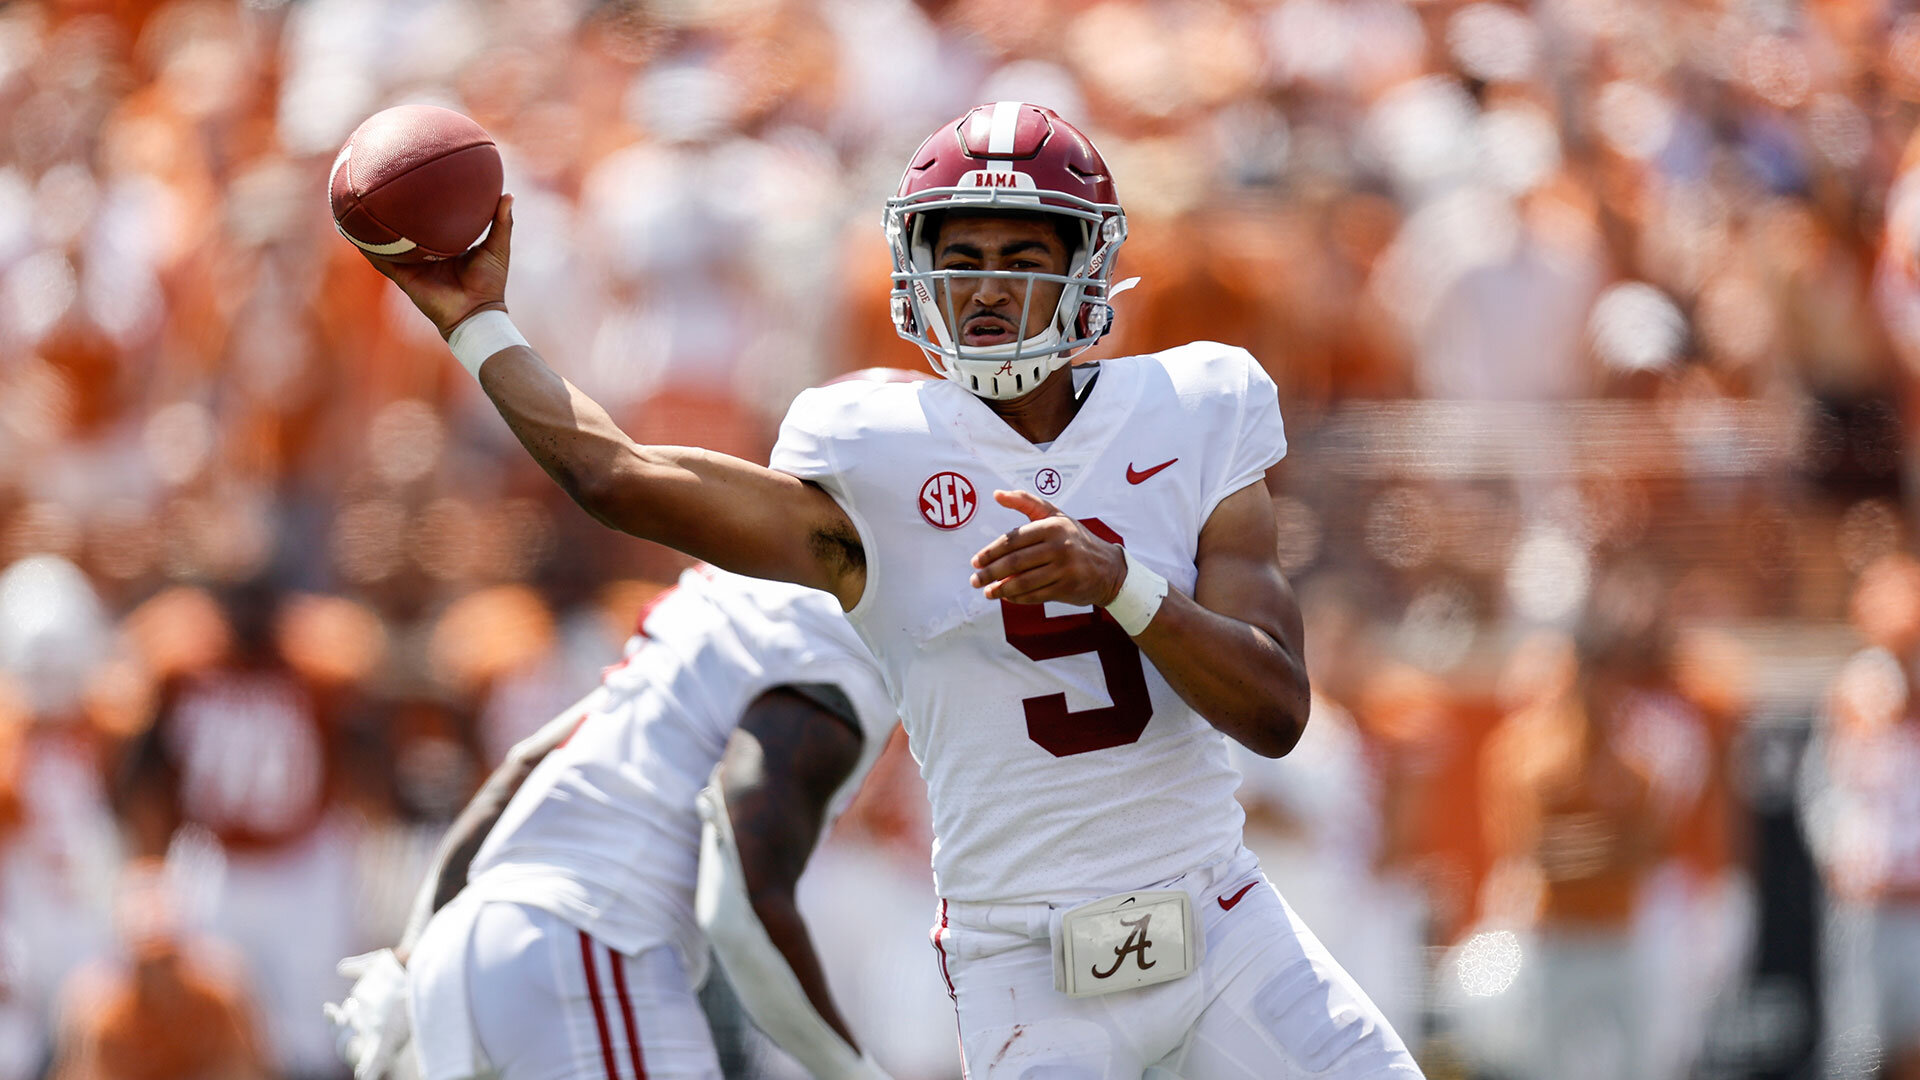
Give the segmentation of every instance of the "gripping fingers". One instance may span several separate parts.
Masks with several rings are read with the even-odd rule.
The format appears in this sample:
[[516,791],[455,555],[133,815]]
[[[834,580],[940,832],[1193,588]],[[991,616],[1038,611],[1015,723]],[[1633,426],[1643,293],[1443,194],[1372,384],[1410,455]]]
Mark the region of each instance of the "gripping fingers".
[[976,568],[984,568],[1014,552],[1042,542],[1052,535],[1049,525],[1042,523],[1030,523],[1018,527],[996,538],[972,557],[972,565]]
[[978,588],[1011,576],[1054,562],[1057,556],[1057,544],[1035,543],[1009,552],[982,566],[974,572],[970,580],[972,586]]
[[972,563],[976,568],[983,567],[1010,552],[1054,535],[1057,527],[1071,523],[1055,506],[1029,491],[994,491],[994,499],[1004,506],[1028,515],[1030,521],[1011,530],[991,542],[973,557]]
[[1059,598],[1053,595],[1064,576],[1057,567],[1048,564],[1030,571],[992,582],[984,591],[984,596],[990,600],[1005,600],[1017,603],[1040,603]]

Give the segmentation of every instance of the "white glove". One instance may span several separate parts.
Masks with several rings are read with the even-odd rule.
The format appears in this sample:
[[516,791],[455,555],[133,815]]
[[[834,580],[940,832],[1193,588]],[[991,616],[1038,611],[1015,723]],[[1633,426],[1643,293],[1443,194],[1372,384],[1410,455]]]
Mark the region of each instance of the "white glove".
[[409,1043],[411,1034],[407,995],[407,973],[390,948],[342,959],[336,967],[340,975],[357,979],[345,1000],[340,1004],[326,1003],[322,1009],[334,1028],[336,1052],[353,1069],[355,1080],[384,1080],[402,1049]]

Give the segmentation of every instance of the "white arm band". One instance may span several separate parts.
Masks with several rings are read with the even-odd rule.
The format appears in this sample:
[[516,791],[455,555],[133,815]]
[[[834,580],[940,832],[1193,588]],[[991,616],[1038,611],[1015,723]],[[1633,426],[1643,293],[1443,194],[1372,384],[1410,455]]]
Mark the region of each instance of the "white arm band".
[[856,1052],[817,1012],[783,954],[774,945],[753,908],[724,799],[716,780],[701,791],[696,801],[703,824],[695,906],[697,918],[744,1009],[755,1024],[819,1080],[890,1080],[872,1059]]
[[520,333],[504,311],[489,309],[469,316],[460,322],[448,336],[448,343],[456,359],[477,379],[482,364],[493,355],[511,346],[528,346],[528,342]]
[[1135,558],[1134,554],[1122,548],[1128,570],[1122,586],[1115,598],[1105,606],[1108,612],[1130,637],[1145,631],[1167,594],[1169,586],[1166,579]]

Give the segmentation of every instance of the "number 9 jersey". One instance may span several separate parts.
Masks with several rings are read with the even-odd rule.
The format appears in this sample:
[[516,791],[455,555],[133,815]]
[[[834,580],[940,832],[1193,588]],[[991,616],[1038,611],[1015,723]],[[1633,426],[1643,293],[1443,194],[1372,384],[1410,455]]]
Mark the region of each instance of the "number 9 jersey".
[[790,407],[771,467],[817,483],[839,503],[859,531],[868,561],[864,593],[848,617],[877,658],[928,786],[936,837],[933,860],[939,894],[956,902],[1062,901],[1137,888],[1231,856],[1240,848],[1242,819],[1225,737],[1183,702],[1113,619],[1102,609],[991,601],[969,583],[973,554],[1028,519],[992,500],[995,488],[1034,491],[1192,594],[1200,530],[1221,500],[1261,478],[1286,452],[1275,385],[1246,351],[1218,343],[1200,342],[1156,354],[1103,361],[1071,424],[1046,448],[1029,442],[953,381],[843,383],[806,391]]

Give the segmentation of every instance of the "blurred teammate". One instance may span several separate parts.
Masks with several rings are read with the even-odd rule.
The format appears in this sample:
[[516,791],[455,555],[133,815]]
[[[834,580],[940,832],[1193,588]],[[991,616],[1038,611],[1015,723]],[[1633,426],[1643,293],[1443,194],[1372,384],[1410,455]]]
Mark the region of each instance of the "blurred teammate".
[[124,954],[117,963],[100,963],[80,971],[63,995],[58,1055],[51,1075],[57,1080],[173,1080],[191,1077],[206,1080],[260,1080],[271,1075],[261,1055],[253,1019],[241,984],[217,950],[181,931],[157,859],[130,863],[119,907]]
[[1537,877],[1541,891],[1535,988],[1531,991],[1530,1076],[1634,1079],[1648,1077],[1646,995],[1639,985],[1632,931],[1641,887],[1657,851],[1651,786],[1642,771],[1620,751],[1618,730],[1628,714],[1641,706],[1643,666],[1649,639],[1592,633],[1560,654],[1537,699],[1508,718],[1489,740],[1483,761],[1491,845],[1515,866]]
[[266,1049],[278,1072],[290,1076],[331,1076],[338,1069],[324,1030],[311,1016],[341,985],[333,964],[352,938],[352,839],[338,815],[345,718],[354,707],[351,690],[292,663],[282,646],[283,607],[280,594],[264,579],[224,588],[219,595],[222,643],[211,660],[168,675],[162,682],[157,715],[125,765],[122,795],[136,854],[161,857],[184,827],[216,840],[224,857],[208,922],[243,951],[264,1024]]
[[[1859,931],[1860,956],[1839,958],[1859,964],[1869,999],[1867,1004],[1889,1080],[1920,1080],[1920,782],[1920,714],[1912,692],[1916,655],[1920,653],[1920,563],[1905,554],[1881,558],[1862,572],[1850,605],[1853,623],[1868,644],[1844,666],[1829,696],[1826,736],[1812,757],[1816,794],[1806,813],[1811,844],[1820,858],[1828,887]],[[1828,991],[1837,1001],[1845,996],[1838,985]]]
[[80,568],[59,557],[37,554],[0,570],[0,927],[0,1079],[23,1080],[37,1075],[46,1055],[45,1034],[52,1027],[47,1005],[74,969],[104,953],[112,944],[112,895],[122,856],[101,767],[112,743],[90,700],[112,652],[113,628],[101,600]]
[[1068,371],[1070,356],[1095,343],[1110,325],[1113,261],[1127,230],[1108,167],[1083,134],[1048,109],[999,101],[945,124],[916,151],[886,215],[895,268],[895,329],[925,351],[944,382],[828,386],[794,402],[769,469],[701,450],[637,445],[527,347],[504,313],[512,202],[503,198],[487,243],[463,259],[415,267],[376,263],[437,326],[535,459],[598,520],[734,570],[832,592],[879,660],[929,785],[941,906],[933,939],[957,1007],[964,1066],[976,1076],[1137,1077],[1157,1065],[1195,1080],[1245,1077],[1418,1075],[1401,1041],[1268,884],[1244,846],[1224,734],[1267,757],[1286,753],[1299,737],[1308,708],[1299,611],[1277,563],[1275,519],[1262,479],[1286,450],[1273,382],[1244,350],[1206,342]]
[[[830,596],[809,590],[698,567],[648,606],[621,662],[607,672],[600,688],[516,748],[454,823],[421,897],[398,956],[356,958],[361,979],[345,1006],[332,1011],[361,1080],[383,1074],[405,1040],[409,1000],[413,1042],[425,1080],[497,1075],[504,1080],[719,1078],[719,1062],[695,990],[705,978],[708,942],[695,912],[697,869],[703,925],[751,1016],[818,1077],[883,1077],[861,1053],[833,1004],[794,899],[794,888],[816,840],[884,746],[895,719],[877,670]],[[703,856],[700,816],[709,822]]]

